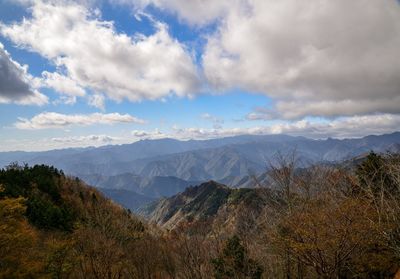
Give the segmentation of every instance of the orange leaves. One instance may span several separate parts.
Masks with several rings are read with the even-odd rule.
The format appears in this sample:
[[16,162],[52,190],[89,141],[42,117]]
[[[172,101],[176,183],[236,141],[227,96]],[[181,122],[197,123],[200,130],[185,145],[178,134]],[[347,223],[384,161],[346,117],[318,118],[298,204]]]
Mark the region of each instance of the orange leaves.
[[37,244],[38,238],[36,230],[29,225],[23,214],[25,213],[26,207],[23,203],[26,201],[22,198],[6,198],[1,200],[0,201],[0,278],[8,278],[28,276],[31,274],[35,274],[41,270],[43,266],[42,265],[35,256],[37,256],[31,250]]
[[373,220],[377,218],[376,214],[367,202],[359,199],[348,198],[341,200],[334,200],[330,196],[310,201],[302,206],[301,210],[295,211],[281,221],[280,235],[276,238],[280,244],[289,249],[298,260],[307,266],[314,268],[316,273],[322,276],[332,277],[346,274],[350,265],[361,257],[369,252],[371,245],[375,245],[378,249],[382,249],[380,241],[380,229]]

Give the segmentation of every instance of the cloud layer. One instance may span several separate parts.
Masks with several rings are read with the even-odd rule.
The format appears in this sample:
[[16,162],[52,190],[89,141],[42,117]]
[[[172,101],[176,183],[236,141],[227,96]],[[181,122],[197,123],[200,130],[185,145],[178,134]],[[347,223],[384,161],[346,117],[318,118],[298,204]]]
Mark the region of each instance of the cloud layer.
[[59,143],[71,145],[71,143],[74,147],[76,145],[80,146],[95,145],[110,144],[117,140],[118,140],[118,138],[102,134],[100,135],[76,136],[62,137],[51,138],[51,141],[55,143]]
[[398,1],[390,0],[375,1],[361,0],[346,1],[314,0],[307,1],[287,0],[241,0],[221,1],[197,0],[193,1],[175,0],[112,0],[114,2],[132,5],[138,9],[153,6],[165,11],[171,12],[187,23],[201,26],[217,21],[217,31],[209,37],[202,56],[202,68],[212,88],[222,91],[237,87],[266,95],[272,98],[274,106],[257,113],[257,118],[272,119],[300,119],[307,116],[335,117],[379,113],[400,113],[400,57],[396,54],[400,48],[400,5]]
[[[290,0],[192,0],[105,0],[128,5],[147,17],[146,21],[152,22],[153,33],[128,35],[117,29],[113,22],[102,20],[101,11],[95,8],[99,0],[17,0],[28,7],[29,16],[21,21],[8,24],[0,23],[0,33],[18,47],[39,54],[56,66],[55,72],[43,71],[41,76],[35,78],[29,75],[27,66],[15,62],[0,43],[0,103],[34,104],[41,105],[48,103],[48,97],[38,92],[39,88],[49,88],[59,93],[61,98],[53,102],[73,105],[80,98],[105,112],[106,103],[111,99],[115,101],[166,100],[169,96],[192,97],[207,88],[212,92],[227,92],[232,89],[267,95],[271,99],[268,106],[258,105],[246,116],[244,120],[267,120],[261,125],[249,128],[250,122],[239,122],[205,113],[199,117],[213,125],[213,129],[172,127],[170,131],[150,130],[136,130],[117,139],[105,135],[64,138],[55,138],[54,143],[76,144],[83,143],[127,142],[141,138],[160,138],[168,136],[183,139],[196,138],[200,139],[247,134],[270,134],[283,133],[321,138],[328,137],[350,137],[386,133],[398,130],[400,125],[400,3],[395,0],[310,0],[306,1]],[[21,118],[14,124],[17,129],[29,130],[116,123],[145,123],[129,114],[107,113],[69,115],[53,112],[43,112],[28,119]],[[171,36],[167,24],[159,22],[146,12],[149,6],[175,15],[201,38],[196,42],[181,42]],[[222,114],[212,108],[203,108],[211,113]],[[182,28],[179,24],[170,27]],[[205,42],[204,49],[198,46]]]
[[[159,129],[147,130],[133,130],[130,134],[108,135],[107,134],[45,138],[39,140],[31,141],[27,139],[22,141],[5,141],[2,150],[47,150],[57,148],[75,147],[98,146],[109,144],[119,144],[130,143],[142,139],[174,138],[183,140],[194,139],[207,139],[225,137],[247,134],[254,135],[279,134],[287,134],[295,136],[305,136],[317,139],[332,137],[341,138],[348,138],[361,137],[373,134],[377,135],[381,134],[390,133],[396,130],[400,127],[400,115],[382,114],[381,115],[367,116],[342,117],[330,122],[322,122],[308,121],[304,120],[251,127],[207,129],[194,127],[190,128],[183,128],[173,127],[168,131],[160,131]],[[51,124],[57,127],[65,127],[64,125],[56,124]],[[69,123],[76,122],[80,123],[82,121],[69,121]]]
[[49,2],[35,1],[31,9],[33,17],[11,25],[1,25],[1,33],[18,45],[32,51],[36,52],[54,62],[60,70],[65,72],[68,76],[63,76],[58,73],[44,73],[45,81],[47,85],[67,95],[78,96],[83,95],[83,88],[88,88],[95,92],[104,93],[110,98],[119,101],[125,99],[136,101],[144,99],[159,99],[174,94],[181,96],[190,96],[195,94],[198,90],[199,83],[197,69],[193,63],[191,55],[184,45],[169,36],[167,25],[154,21],[156,32],[149,36],[138,34],[132,37],[116,31],[112,22],[102,21],[97,13],[83,6],[71,3],[55,5]]
[[162,99],[173,94],[180,96],[192,96],[200,91],[202,70],[212,88],[223,91],[230,88],[239,88],[264,94],[272,98],[274,106],[252,114],[252,118],[277,119],[300,119],[306,116],[334,117],[380,113],[400,113],[400,58],[397,54],[400,44],[400,4],[393,0],[372,1],[360,0],[312,0],[305,2],[294,0],[235,0],[231,1],[135,0],[109,0],[114,3],[125,4],[141,9],[151,6],[173,13],[189,24],[205,25],[218,19],[216,32],[209,37],[202,53],[201,65],[195,65],[190,49],[169,35],[167,25],[154,20],[155,33],[148,36],[141,34],[130,36],[115,30],[113,23],[102,20],[98,11],[69,1],[27,1],[31,4],[32,17],[19,23],[1,26],[1,33],[17,44],[38,53],[54,62],[59,68],[59,73],[44,73],[44,84],[64,94],[64,102],[71,103],[85,94],[86,87],[96,93],[95,97],[89,97],[90,104],[104,109],[104,95],[115,100]]
[[36,90],[32,89],[31,82],[31,78],[27,72],[27,66],[22,66],[17,62],[12,59],[9,53],[5,50],[3,45],[0,42],[0,103],[8,103],[31,104],[42,105],[47,103],[48,101],[47,97],[40,93]]
[[146,7],[151,5],[165,11],[167,11],[176,15],[183,21],[192,25],[202,26],[208,24],[218,18],[222,17],[237,0],[189,0],[191,1],[185,0],[111,0],[113,3],[129,5],[136,11],[145,9]]
[[203,66],[206,75],[211,84],[222,90],[236,86],[249,90],[265,94],[273,98],[275,105],[268,113],[269,117],[293,119],[311,115],[318,116],[334,116],[377,113],[400,113],[400,57],[398,53],[400,46],[400,4],[393,0],[372,1],[360,0],[312,0],[308,1],[286,0],[252,0],[246,1],[246,7],[237,8],[233,6],[216,33],[209,38],[203,57]]
[[86,94],[85,90],[69,77],[62,75],[58,73],[52,73],[45,71],[42,74],[42,78],[39,82],[41,87],[45,87],[54,89],[58,93],[62,94],[65,100],[64,102],[68,104],[74,104],[76,101],[76,97],[82,97]]
[[128,114],[110,113],[106,114],[99,113],[87,114],[79,114],[69,115],[52,112],[44,112],[35,116],[30,119],[19,118],[19,121],[14,124],[15,128],[26,130],[33,130],[55,128],[64,128],[73,125],[85,126],[97,124],[105,124],[128,123],[144,124],[146,122],[143,120],[135,117]]
[[175,128],[169,136],[180,139],[205,139],[241,135],[245,134],[256,135],[279,134],[285,134],[297,136],[304,136],[317,139],[332,137],[339,138],[346,138],[361,137],[374,134],[375,135],[390,133],[397,130],[400,125],[400,115],[386,114],[359,116],[347,117],[341,117],[332,121],[318,121],[302,120],[290,122],[283,122],[268,125],[249,127],[212,129],[194,128]]

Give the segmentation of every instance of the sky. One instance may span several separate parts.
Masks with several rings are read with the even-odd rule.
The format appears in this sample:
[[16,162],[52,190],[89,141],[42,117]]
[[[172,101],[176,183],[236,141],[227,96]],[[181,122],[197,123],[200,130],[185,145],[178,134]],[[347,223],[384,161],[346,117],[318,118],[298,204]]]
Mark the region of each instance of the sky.
[[280,134],[299,135],[317,139],[361,137],[365,135],[391,133],[400,130],[400,3],[396,0],[307,0],[218,0],[0,0],[0,151],[24,150],[31,151],[128,143],[143,139],[154,139],[167,137],[179,139],[205,139],[248,134]]

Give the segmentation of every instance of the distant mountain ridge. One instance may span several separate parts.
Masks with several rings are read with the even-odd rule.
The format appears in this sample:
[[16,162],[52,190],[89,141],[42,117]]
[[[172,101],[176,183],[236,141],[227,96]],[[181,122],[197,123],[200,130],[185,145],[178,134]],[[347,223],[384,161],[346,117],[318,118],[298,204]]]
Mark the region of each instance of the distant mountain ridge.
[[[194,140],[182,141],[169,138],[149,140],[141,140],[130,144],[114,145],[109,145],[100,147],[74,148],[61,149],[38,152],[12,151],[6,152],[0,152],[0,165],[4,166],[14,161],[25,162],[30,164],[46,162],[65,166],[64,170],[72,171],[76,170],[69,166],[73,164],[81,166],[94,165],[103,166],[107,166],[112,163],[119,167],[124,163],[146,158],[207,148],[213,148],[231,144],[243,143],[262,140],[290,140],[294,137],[284,135],[256,136],[245,135],[218,139],[202,140]],[[58,162],[62,158],[65,162]],[[122,170],[118,173],[126,172]]]
[[223,146],[157,156],[135,161],[131,163],[131,172],[147,177],[160,176],[174,176],[182,179],[194,181],[221,180],[231,176],[237,177],[265,172],[268,163],[274,160],[274,156],[279,152],[284,154],[289,153],[295,150],[301,162],[306,165],[318,162],[339,162],[343,160],[349,159],[372,150],[376,152],[385,152],[389,150],[399,150],[398,146],[400,142],[400,133],[380,136],[370,136],[360,139],[352,139],[338,140],[334,139],[320,140],[311,140],[303,137],[265,138],[255,138],[251,142],[228,144]]
[[399,150],[400,132],[390,134],[353,139],[337,139],[315,140],[302,137],[295,137],[284,135],[249,136],[240,136],[208,140],[199,140],[181,141],[173,139],[143,140],[130,144],[105,146],[97,148],[68,149],[39,152],[0,152],[0,165],[4,166],[14,161],[25,162],[31,164],[43,163],[56,166],[71,175],[86,175],[99,174],[108,176],[126,173],[132,173],[143,176],[174,176],[187,180],[219,179],[229,175],[246,175],[249,169],[257,171],[265,169],[265,161],[272,158],[278,151],[283,152],[295,149],[305,161],[338,161],[350,158],[369,151],[384,152],[391,149]]
[[[144,200],[171,196],[184,191],[186,187],[210,180],[218,181],[235,188],[248,187],[253,187],[256,183],[254,178],[262,183],[266,182],[265,172],[269,163],[274,161],[274,157],[278,153],[284,154],[295,150],[300,162],[304,166],[315,163],[335,163],[350,159],[370,152],[400,151],[400,131],[390,134],[352,139],[335,139],[315,140],[302,137],[296,137],[285,135],[247,135],[207,140],[197,140],[181,141],[172,139],[143,140],[130,144],[105,146],[97,148],[84,148],[56,150],[41,152],[0,152],[0,165],[4,166],[14,161],[25,162],[31,165],[38,164],[49,164],[63,170],[67,174],[79,177],[89,184],[102,188],[115,190],[109,196],[122,197],[125,190],[132,192],[131,198],[138,203]],[[137,205],[129,205],[133,208]]]

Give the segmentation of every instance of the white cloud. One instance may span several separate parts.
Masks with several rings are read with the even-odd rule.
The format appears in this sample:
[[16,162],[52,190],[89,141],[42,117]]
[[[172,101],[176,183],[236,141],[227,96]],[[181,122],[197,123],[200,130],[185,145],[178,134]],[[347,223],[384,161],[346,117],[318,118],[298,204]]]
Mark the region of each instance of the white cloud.
[[250,134],[251,135],[286,134],[297,136],[305,136],[310,138],[321,139],[330,137],[339,138],[350,138],[361,137],[374,134],[376,135],[388,133],[391,133],[400,127],[400,116],[391,114],[382,114],[378,115],[357,116],[349,117],[342,117],[330,122],[326,121],[304,120],[249,127],[244,127],[213,129],[207,129],[194,127],[188,128],[180,128],[175,126],[169,131],[161,131],[157,129],[151,130],[135,130],[128,134],[121,134],[116,136],[106,135],[94,135],[72,136],[50,138],[45,138],[38,140],[2,140],[1,151],[24,150],[48,150],[56,148],[99,146],[107,144],[124,144],[133,142],[142,139],[150,139],[173,138],[182,140],[197,139],[208,139]]
[[73,100],[67,103],[72,104],[76,102],[76,97],[81,97],[85,96],[85,90],[76,83],[75,81],[68,77],[55,72],[56,73],[52,73],[45,71],[42,74],[41,86],[53,89],[59,93],[65,95],[67,95],[62,97],[70,97],[66,100]]
[[59,137],[51,138],[51,141],[56,143],[73,144],[78,144],[82,146],[82,143],[84,146],[91,145],[106,144],[110,144],[120,139],[118,137],[114,137],[101,134],[103,135],[97,135],[79,136]]
[[105,100],[104,95],[100,94],[95,94],[90,96],[89,97],[89,105],[100,109],[103,110],[105,109]]
[[328,100],[326,101],[304,101],[300,100],[294,101],[278,101],[274,108],[264,108],[260,107],[253,109],[255,110],[246,116],[247,120],[268,120],[276,118],[293,119],[301,118],[307,115],[327,116],[328,117],[340,115],[344,116],[359,115],[367,113],[384,111],[390,113],[399,113],[400,95],[389,99],[384,98],[375,100],[362,99],[358,100],[351,100],[347,99],[335,101]]
[[317,115],[333,116],[338,114],[341,115],[358,115],[373,112],[380,112],[397,113],[399,112],[400,96],[395,96],[392,98],[385,98],[373,100],[364,99],[354,100],[348,100],[346,99],[338,101],[328,101],[300,103],[288,102],[282,102],[277,104],[277,108],[285,118],[298,118],[307,114],[310,114],[310,111]]
[[371,115],[357,116],[341,117],[332,121],[327,121],[319,122],[303,120],[281,124],[272,125],[270,128],[271,132],[275,134],[283,134],[300,135],[313,138],[325,138],[329,137],[342,138],[349,138],[360,137],[374,134],[375,135],[396,132],[400,126],[400,115],[388,114],[380,114],[378,115]]
[[43,105],[48,103],[48,98],[32,87],[33,79],[28,73],[28,67],[20,65],[20,64],[12,59],[9,53],[5,50],[3,45],[0,42],[0,103],[15,103],[25,105]]
[[20,129],[29,130],[45,129],[54,128],[64,128],[68,126],[74,125],[85,126],[97,124],[105,124],[128,123],[144,124],[146,122],[143,120],[127,114],[112,113],[106,114],[99,113],[87,114],[79,114],[69,115],[52,112],[43,112],[31,118],[32,119],[19,118],[17,122],[14,124],[16,128]]
[[297,121],[278,123],[260,126],[215,129],[193,128],[173,128],[173,132],[168,136],[181,139],[206,139],[242,135],[246,134],[255,135],[280,134],[299,135],[317,139],[330,137],[341,138],[347,138],[360,137],[375,134],[375,135],[389,133],[397,130],[400,125],[400,115],[386,114],[380,114],[378,115],[369,115],[361,116],[343,117],[330,121],[301,120]]
[[[98,4],[102,2],[102,0],[45,0],[43,1],[50,2],[56,4],[69,4],[67,3],[74,4],[78,4],[90,7],[94,7],[97,3]],[[34,5],[37,0],[5,0],[3,1],[8,1],[14,4],[16,4],[27,7]]]
[[182,20],[194,25],[204,25],[214,21],[217,19],[222,17],[226,13],[230,6],[235,4],[236,0],[189,0],[191,1],[185,0],[111,0],[111,2],[121,4],[130,5],[133,9],[138,10],[144,9],[148,6],[151,5],[160,9],[177,15]]
[[398,1],[388,0],[377,1],[355,0],[311,0],[307,1],[287,0],[248,0],[241,6],[232,5],[217,32],[209,38],[203,57],[203,65],[206,76],[211,84],[221,90],[237,87],[265,94],[273,98],[276,104],[270,116],[276,118],[300,119],[306,115],[323,116],[334,116],[377,113],[400,113],[400,57],[398,53],[400,46],[400,5]]
[[148,132],[141,130],[134,130],[130,133],[135,137],[136,137],[140,138],[149,136],[149,132]]
[[[218,20],[216,33],[209,37],[202,58],[202,69],[210,84],[221,91],[236,87],[268,95],[273,99],[274,108],[253,112],[247,118],[280,119],[301,119],[306,116],[334,117],[380,113],[400,113],[400,57],[397,53],[400,46],[400,4],[393,0],[372,1],[362,0],[311,0],[307,1],[287,0],[224,0],[220,1],[204,0],[110,0],[111,2],[130,5],[139,11],[152,4],[161,10],[174,13],[189,24],[202,25]],[[32,17],[21,22],[0,27],[1,33],[17,44],[40,54],[54,62],[65,76],[58,73],[48,74],[66,82],[56,84],[59,91],[70,97],[62,97],[65,102],[72,103],[84,87],[96,93],[88,98],[90,105],[104,109],[104,97],[120,100],[164,99],[172,94],[180,96],[193,96],[199,90],[200,76],[191,53],[185,46],[169,35],[167,26],[153,19],[156,30],[151,36],[140,34],[129,36],[115,30],[113,23],[102,20],[99,11],[80,5],[75,1],[38,1],[20,0],[31,6]],[[92,3],[97,0],[78,1]]]
[[76,96],[70,96],[62,95],[57,99],[52,102],[52,104],[56,105],[61,104],[69,105],[73,105],[75,104],[77,99]]
[[81,88],[87,88],[100,93],[105,93],[109,98],[119,101],[123,99],[134,101],[145,99],[160,99],[175,94],[179,96],[192,96],[199,90],[198,74],[190,53],[185,46],[169,36],[167,25],[158,22],[154,22],[156,30],[154,34],[147,36],[139,33],[132,37],[116,31],[112,22],[102,21],[96,12],[72,2],[67,4],[59,3],[55,5],[49,2],[39,1],[34,1],[31,8],[32,16],[18,23],[0,26],[1,33],[19,46],[38,53],[55,63],[68,76],[64,77],[56,73],[46,75],[63,81],[57,90],[74,95],[82,94]]
[[156,139],[168,137],[167,134],[162,133],[159,129],[158,130],[157,128],[152,131],[137,130],[133,130],[131,133],[132,136],[136,139]]
[[13,151],[17,150],[34,151],[42,151],[55,149],[74,148],[79,148],[92,146],[97,147],[111,144],[115,144],[128,143],[126,140],[119,137],[112,136],[108,135],[101,134],[97,135],[70,136],[38,139],[33,141],[31,139],[17,140],[6,140],[2,141],[1,151]]

